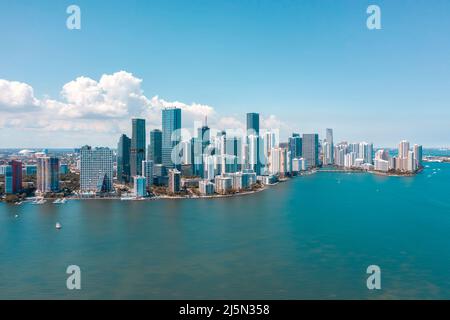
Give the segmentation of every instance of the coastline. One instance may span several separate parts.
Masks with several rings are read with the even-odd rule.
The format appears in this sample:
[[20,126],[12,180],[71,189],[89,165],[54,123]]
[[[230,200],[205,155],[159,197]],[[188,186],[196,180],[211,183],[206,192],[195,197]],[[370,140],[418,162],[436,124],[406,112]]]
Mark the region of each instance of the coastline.
[[[210,199],[227,198],[241,196],[245,196],[250,195],[264,191],[268,189],[268,186],[263,186],[260,188],[255,190],[251,190],[232,194],[219,194],[199,196],[186,195],[186,196],[181,195],[175,196],[166,196],[168,195],[140,198],[132,198],[123,200],[121,197],[80,197],[76,196],[70,197],[66,197],[67,200],[108,200],[131,201],[145,201],[168,200],[172,200],[195,199]],[[53,198],[43,198],[47,200],[55,199]]]
[[[197,199],[214,199],[227,198],[241,196],[247,196],[267,190],[281,183],[287,182],[295,178],[312,175],[320,172],[333,173],[344,173],[349,174],[353,173],[372,174],[387,177],[406,177],[411,178],[422,172],[425,168],[423,167],[413,173],[401,173],[403,174],[368,170],[370,171],[337,168],[335,169],[322,169],[318,168],[303,172],[296,175],[283,177],[276,182],[272,184],[263,185],[258,189],[228,194],[198,195],[174,195],[176,196],[163,195],[151,197],[137,198],[130,197],[129,199],[124,199],[119,196],[109,196],[101,197],[95,196],[91,197],[69,196],[63,197],[68,200],[108,200],[131,201],[145,201],[168,200]],[[20,203],[25,202],[31,202],[40,197],[30,197],[22,200]],[[57,197],[42,197],[41,199],[48,201],[53,201],[59,198]],[[1,198],[0,202],[9,203]]]

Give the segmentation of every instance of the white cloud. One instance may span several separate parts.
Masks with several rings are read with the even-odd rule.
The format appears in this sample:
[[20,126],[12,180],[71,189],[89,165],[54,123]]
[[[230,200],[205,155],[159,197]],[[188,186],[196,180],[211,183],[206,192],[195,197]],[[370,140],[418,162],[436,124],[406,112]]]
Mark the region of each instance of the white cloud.
[[142,92],[141,85],[142,80],[135,77],[130,73],[124,71],[120,71],[110,75],[103,75],[98,82],[92,79],[85,77],[79,77],[75,80],[64,85],[61,94],[64,100],[59,112],[62,115],[73,118],[120,118],[132,115],[140,114],[148,106],[149,102]]
[[[142,87],[142,80],[125,71],[120,71],[115,73],[102,75],[98,81],[82,76],[65,84],[62,88],[59,100],[45,96],[40,99],[36,98],[32,87],[25,83],[0,79],[0,111],[2,115],[0,119],[0,128],[8,127],[24,130],[33,130],[40,135],[44,132],[69,132],[81,134],[95,133],[105,135],[110,134],[113,142],[121,132],[130,132],[130,119],[134,117],[141,117],[147,119],[147,129],[159,128],[161,124],[161,109],[169,107],[177,107],[182,109],[183,127],[192,128],[195,122],[203,122],[207,115],[208,125],[214,129],[245,129],[245,123],[234,116],[220,116],[211,106],[194,102],[190,104],[178,101],[171,102],[163,99],[156,95],[149,99],[144,94]],[[261,128],[272,128],[287,127],[283,122],[272,115],[267,118],[261,118]],[[39,112],[29,112],[34,110],[39,110]]]
[[5,111],[14,111],[18,109],[26,108],[31,107],[39,107],[39,102],[34,96],[33,88],[28,84],[15,81],[9,81],[0,79],[0,110]]

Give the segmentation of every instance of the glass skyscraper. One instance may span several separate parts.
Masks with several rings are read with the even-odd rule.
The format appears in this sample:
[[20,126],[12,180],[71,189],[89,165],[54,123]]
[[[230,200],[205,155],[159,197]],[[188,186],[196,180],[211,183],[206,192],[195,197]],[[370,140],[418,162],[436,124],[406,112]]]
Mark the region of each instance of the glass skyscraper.
[[259,114],[257,113],[247,113],[247,133],[248,135],[253,134],[259,135]]
[[124,134],[120,138],[118,145],[117,162],[117,178],[120,183],[126,183],[130,182],[131,173],[130,170],[130,157],[131,143],[131,139]]
[[293,133],[291,137],[288,138],[288,144],[289,150],[291,153],[291,157],[293,158],[297,158],[297,159],[302,157],[302,139],[299,134],[295,133]]
[[150,132],[150,143],[148,153],[148,160],[152,160],[154,164],[161,164],[162,162],[162,134],[161,130],[155,129]]
[[177,163],[175,164],[172,160],[172,152],[173,148],[179,144],[181,140],[181,136],[180,132],[181,126],[181,109],[177,108],[167,108],[162,110],[162,164],[168,169],[176,167],[181,169],[181,166]]
[[132,135],[130,151],[130,175],[133,176],[142,175],[142,161],[145,160],[146,137],[145,120],[143,119],[132,119]]
[[318,134],[303,134],[302,141],[302,155],[303,157],[306,161],[306,165],[308,168],[315,167],[319,165],[319,138]]

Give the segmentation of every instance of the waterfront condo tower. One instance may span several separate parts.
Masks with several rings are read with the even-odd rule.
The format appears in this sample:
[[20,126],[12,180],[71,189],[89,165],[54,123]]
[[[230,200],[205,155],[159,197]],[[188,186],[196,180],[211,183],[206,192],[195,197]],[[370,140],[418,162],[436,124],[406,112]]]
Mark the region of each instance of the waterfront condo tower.
[[81,148],[81,159],[80,163],[81,167],[80,174],[80,188],[82,193],[105,193],[113,191],[113,154],[111,149],[107,148],[97,148],[93,149],[89,146],[85,146]]
[[143,119],[132,119],[132,135],[130,151],[130,172],[131,176],[139,176],[142,174],[141,169],[142,169],[141,165],[143,160],[145,160],[146,137],[145,120]]
[[306,166],[309,168],[313,167],[317,167],[319,164],[319,138],[318,134],[303,134],[302,139],[302,155],[306,162]]
[[37,192],[42,194],[52,192],[58,192],[60,188],[59,187],[59,159],[55,157],[39,157],[37,160]]

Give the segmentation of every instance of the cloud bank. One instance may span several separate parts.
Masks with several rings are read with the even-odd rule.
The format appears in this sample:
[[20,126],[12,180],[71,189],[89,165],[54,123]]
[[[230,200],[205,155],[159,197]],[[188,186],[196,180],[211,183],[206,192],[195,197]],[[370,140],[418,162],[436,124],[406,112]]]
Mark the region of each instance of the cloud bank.
[[[58,132],[62,134],[72,132],[94,133],[116,135],[113,139],[117,140],[120,133],[130,131],[130,119],[136,117],[146,118],[148,128],[159,128],[161,124],[161,109],[168,107],[178,107],[182,109],[183,127],[192,128],[195,122],[202,122],[207,115],[209,125],[218,129],[230,129],[245,128],[245,114],[241,114],[242,120],[232,116],[221,115],[211,106],[194,102],[190,104],[178,101],[167,101],[156,95],[150,98],[144,95],[142,84],[143,80],[126,71],[120,71],[115,73],[102,75],[98,81],[85,76],[81,76],[65,84],[62,88],[58,99],[36,97],[31,85],[21,82],[0,79],[0,129],[11,128],[18,130],[34,130],[40,132]],[[268,128],[278,129],[287,126],[273,115],[261,119],[261,126]],[[95,134],[92,139],[95,145]]]

